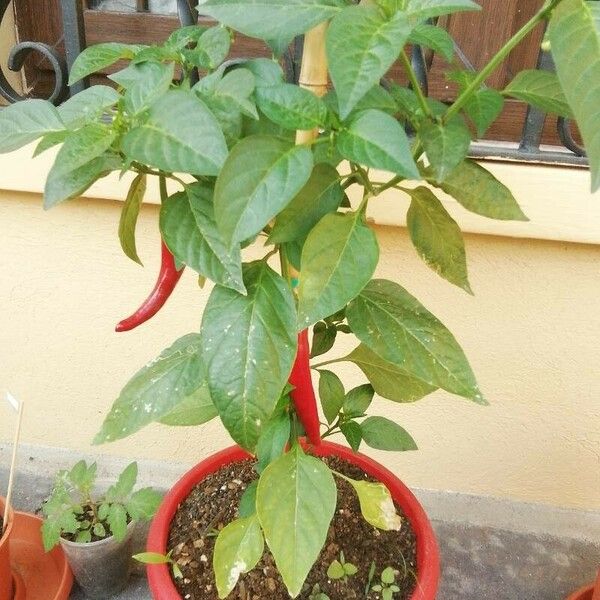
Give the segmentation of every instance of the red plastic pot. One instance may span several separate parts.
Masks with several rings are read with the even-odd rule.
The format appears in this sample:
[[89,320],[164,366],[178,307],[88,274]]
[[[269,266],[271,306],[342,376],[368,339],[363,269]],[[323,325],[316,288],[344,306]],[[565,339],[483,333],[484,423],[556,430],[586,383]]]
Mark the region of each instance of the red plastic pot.
[[[355,454],[350,449],[333,443],[323,442],[320,447],[312,450],[315,455],[322,456],[334,455],[354,464],[388,487],[395,501],[401,506],[417,537],[417,564],[418,576],[417,587],[410,600],[435,600],[440,574],[439,551],[435,535],[426,514],[416,498],[404,484],[392,473],[373,460],[361,454]],[[178,507],[185,499],[196,485],[206,477],[226,465],[246,459],[249,455],[239,447],[234,446],[220,452],[201,462],[182,477],[165,497],[152,523],[148,538],[147,551],[166,554],[170,527]],[[155,600],[181,600],[181,596],[172,582],[169,570],[167,565],[147,565],[147,573],[151,591]]]

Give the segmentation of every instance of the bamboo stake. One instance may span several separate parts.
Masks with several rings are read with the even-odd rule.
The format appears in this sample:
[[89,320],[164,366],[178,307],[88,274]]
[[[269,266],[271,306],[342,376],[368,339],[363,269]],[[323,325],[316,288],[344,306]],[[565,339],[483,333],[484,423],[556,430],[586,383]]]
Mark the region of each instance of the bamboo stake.
[[17,423],[14,436],[12,454],[9,475],[8,487],[3,518],[3,525],[2,534],[4,531],[8,525],[8,516],[11,503],[16,467],[17,452],[19,443],[23,417],[23,411],[24,403],[18,401],[9,393],[7,393],[7,399],[11,405],[17,412]]
[[[325,96],[328,89],[328,65],[325,42],[328,23],[325,22],[308,31],[305,35],[300,76],[299,81],[299,86],[312,92],[319,97]],[[296,132],[296,145],[309,143],[317,138],[319,131],[316,129]],[[288,271],[292,277],[297,278],[299,273],[289,265]]]

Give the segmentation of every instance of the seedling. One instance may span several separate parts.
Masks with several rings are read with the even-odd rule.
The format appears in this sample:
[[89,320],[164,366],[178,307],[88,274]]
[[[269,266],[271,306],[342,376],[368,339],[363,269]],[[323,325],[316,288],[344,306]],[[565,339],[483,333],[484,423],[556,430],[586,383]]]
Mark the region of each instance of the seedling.
[[153,552],[146,552],[133,555],[134,559],[144,564],[170,564],[173,575],[176,579],[182,579],[183,575],[177,562],[172,557],[173,549],[166,554],[167,555]]
[[382,599],[385,600],[392,600],[395,593],[400,592],[400,588],[396,585],[396,571],[391,567],[386,567],[381,574],[380,583],[372,586],[371,590],[381,593]]
[[309,600],[330,600],[329,596],[321,591],[320,586],[319,584],[315,584],[313,587],[311,594],[309,596]]
[[96,497],[92,496],[97,473],[96,462],[89,465],[84,461],[80,461],[70,470],[60,471],[57,475],[53,491],[42,507],[45,518],[42,528],[42,536],[45,550],[49,551],[60,542],[61,537],[80,543],[88,543],[114,536],[117,541],[123,540],[127,533],[128,524],[132,521],[147,521],[152,518],[161,500],[161,495],[149,487],[133,492],[138,473],[137,463],[131,463],[120,475],[116,483],[107,489],[106,494]]
[[340,560],[335,560],[331,563],[327,571],[327,576],[331,579],[337,580],[341,579],[346,583],[349,576],[353,576],[358,572],[358,568],[353,564],[345,561],[345,557],[343,552],[340,552]]

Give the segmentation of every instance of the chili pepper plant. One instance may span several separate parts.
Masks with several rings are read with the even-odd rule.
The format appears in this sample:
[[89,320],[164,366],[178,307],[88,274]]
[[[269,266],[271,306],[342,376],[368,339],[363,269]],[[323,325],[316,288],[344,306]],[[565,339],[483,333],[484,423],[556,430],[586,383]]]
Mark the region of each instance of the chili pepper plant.
[[[220,597],[230,594],[241,573],[252,569],[262,555],[265,539],[291,596],[297,596],[322,547],[336,504],[335,474],[309,451],[324,438],[340,432],[355,451],[364,443],[378,449],[413,450],[416,443],[399,424],[379,416],[367,416],[374,394],[393,402],[413,402],[439,389],[480,404],[486,404],[466,357],[455,337],[410,291],[410,283],[375,278],[379,255],[378,240],[365,215],[386,190],[395,190],[398,205],[407,206],[408,232],[418,254],[440,277],[472,294],[462,233],[440,199],[447,193],[467,210],[492,219],[527,221],[510,190],[483,166],[468,157],[470,143],[498,119],[506,98],[518,99],[544,111],[575,119],[589,155],[593,190],[600,188],[600,3],[581,0],[545,0],[537,12],[478,73],[460,67],[450,35],[435,22],[448,13],[481,10],[473,0],[369,0],[358,5],[346,0],[205,0],[198,11],[219,21],[215,27],[192,26],[177,30],[161,46],[103,44],[86,49],[71,67],[71,84],[122,60],[128,66],[110,76],[117,88],[96,84],[56,107],[43,100],[27,100],[0,111],[0,150],[10,151],[40,138],[35,155],[61,144],[45,186],[45,209],[82,195],[92,183],[111,172],[134,173],[118,230],[125,255],[139,263],[134,230],[148,179],[158,178],[162,202],[158,226],[162,243],[162,268],[154,292],[134,315],[118,324],[117,331],[133,329],[154,315],[168,298],[185,268],[214,283],[198,332],[194,308],[191,333],[175,341],[125,385],[94,441],[99,444],[124,438],[155,421],[171,425],[200,425],[218,416],[234,441],[258,457],[259,484],[245,500],[252,508],[220,532],[213,561]],[[488,89],[485,82],[516,46],[536,28],[547,26],[545,48],[551,51],[558,71],[527,70],[517,74],[505,90]],[[414,43],[441,55],[448,64],[447,78],[458,84],[458,98],[449,106],[424,95],[407,54]],[[383,485],[353,481],[366,519],[383,530],[401,526],[389,494]],[[234,31],[267,41],[275,57],[227,62]],[[288,83],[276,58],[300,34],[305,34],[300,84]],[[329,365],[352,362],[364,373],[366,383],[348,391]],[[308,362],[334,348],[339,337],[355,336],[356,349],[344,356]],[[310,369],[319,374],[319,392],[326,424],[320,425]],[[405,69],[405,81],[384,80],[389,69],[398,60]],[[263,258],[245,262],[244,249],[253,243]],[[346,191],[360,190],[360,200],[350,203]],[[298,443],[306,434],[308,447]]]

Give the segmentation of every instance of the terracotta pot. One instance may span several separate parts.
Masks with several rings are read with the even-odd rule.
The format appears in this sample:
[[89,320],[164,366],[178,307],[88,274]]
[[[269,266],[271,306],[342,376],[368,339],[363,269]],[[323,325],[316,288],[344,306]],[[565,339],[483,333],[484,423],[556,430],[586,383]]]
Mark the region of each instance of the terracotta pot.
[[132,536],[136,525],[132,521],[128,526],[126,537],[122,540],[117,542],[113,536],[99,541],[87,543],[77,543],[62,539],[60,542],[77,582],[88,598],[95,600],[103,600],[112,598],[125,588],[130,574],[132,550]]
[[[14,520],[12,510],[9,508],[8,525],[3,536],[0,530],[0,600],[12,600],[13,596],[13,584],[10,559],[9,540],[12,530]],[[0,496],[0,516],[4,516],[5,504],[5,499]]]
[[14,584],[14,600],[68,600],[73,580],[72,574],[61,548],[58,546],[48,553],[44,551],[41,534],[42,519],[34,515],[15,511],[10,544],[12,573]]
[[[434,532],[422,507],[407,487],[392,473],[371,459],[361,454],[355,454],[350,449],[333,443],[323,442],[319,448],[311,451],[317,456],[337,456],[355,465],[387,486],[396,502],[401,506],[417,537],[417,562],[418,578],[417,587],[410,600],[435,600],[440,574],[439,551]],[[152,523],[148,538],[147,551],[166,554],[170,526],[179,505],[189,494],[194,487],[207,476],[217,471],[223,466],[246,459],[249,455],[239,447],[235,446],[222,451],[201,462],[181,478],[165,497]],[[147,571],[151,592],[155,600],[181,600],[181,596],[172,582],[168,565],[147,565]]]
[[600,569],[595,583],[584,587],[569,596],[567,600],[600,600]]

